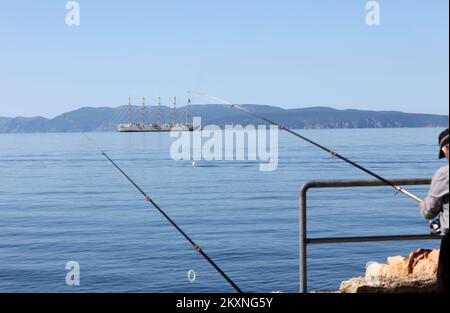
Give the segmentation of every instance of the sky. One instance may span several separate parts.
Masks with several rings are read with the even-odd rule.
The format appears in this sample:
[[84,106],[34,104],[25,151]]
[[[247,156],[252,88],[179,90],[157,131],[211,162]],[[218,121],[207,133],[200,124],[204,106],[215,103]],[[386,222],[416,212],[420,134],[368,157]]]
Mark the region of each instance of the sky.
[[[381,26],[366,25],[366,0],[129,0],[80,0],[80,26],[67,26],[66,21],[66,0],[0,0],[0,116],[41,116],[50,117],[85,106],[118,106],[126,104],[129,95],[137,105],[141,96],[146,96],[151,105],[159,95],[167,106],[174,95],[185,102],[188,90],[200,91],[238,103],[265,104],[288,108],[326,106],[342,109],[396,110],[410,112],[449,114],[449,0],[420,1],[416,0],[379,0]],[[209,99],[195,96],[193,103],[212,103]]]

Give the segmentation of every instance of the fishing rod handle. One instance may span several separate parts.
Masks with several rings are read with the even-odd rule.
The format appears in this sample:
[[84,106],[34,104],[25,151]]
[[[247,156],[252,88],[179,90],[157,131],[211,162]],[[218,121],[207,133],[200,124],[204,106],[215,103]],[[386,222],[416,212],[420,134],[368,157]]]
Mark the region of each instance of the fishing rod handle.
[[397,185],[395,185],[395,188],[400,192],[406,195],[420,203],[424,201],[423,199],[419,197],[408,191],[402,187]]

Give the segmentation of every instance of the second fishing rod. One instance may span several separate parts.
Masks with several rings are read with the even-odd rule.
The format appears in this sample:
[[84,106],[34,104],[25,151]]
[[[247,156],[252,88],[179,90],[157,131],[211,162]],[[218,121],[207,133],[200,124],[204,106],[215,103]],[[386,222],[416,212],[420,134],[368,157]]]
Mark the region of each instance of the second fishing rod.
[[272,125],[276,126],[280,129],[285,131],[307,142],[328,153],[332,156],[339,159],[364,172],[379,180],[389,186],[393,187],[396,191],[404,194],[419,203],[423,201],[420,197],[410,192],[403,187],[395,184],[389,180],[381,176],[361,165],[326,147],[294,131],[289,128],[266,117],[251,111],[238,104],[234,104],[230,102],[214,96],[209,95],[204,93],[189,91],[191,93],[206,97],[212,100],[218,101],[232,108],[248,114],[254,117],[264,121]]
[[[181,234],[194,248],[230,285],[239,293],[244,293],[231,278],[210,258],[208,254],[201,249],[193,240],[161,207],[139,186],[118,164],[109,156],[107,152],[103,149],[89,136],[86,133],[82,132],[80,133],[85,137],[87,141],[91,143],[95,148],[103,156],[125,177],[144,198],[148,202]],[[70,122],[66,115],[63,116]]]

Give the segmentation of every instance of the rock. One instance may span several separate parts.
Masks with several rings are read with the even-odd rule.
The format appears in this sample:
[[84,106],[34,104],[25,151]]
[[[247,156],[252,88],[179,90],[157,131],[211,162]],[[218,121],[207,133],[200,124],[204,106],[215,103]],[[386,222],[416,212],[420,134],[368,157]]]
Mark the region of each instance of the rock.
[[410,254],[408,262],[408,269],[409,273],[417,276],[430,277],[435,277],[437,273],[438,264],[439,258],[439,250],[435,250],[431,251],[431,250],[420,249]]
[[419,261],[416,265],[413,270],[413,274],[417,276],[431,277],[435,277],[437,273],[437,264],[432,261],[433,260],[428,259],[424,259]]
[[384,281],[378,286],[371,286],[366,283],[364,277],[354,278],[341,284],[340,291],[342,293],[432,293],[436,291],[436,279],[431,279],[421,278],[415,276],[411,277],[406,277],[400,278],[394,281]]
[[358,293],[358,290],[362,287],[366,285],[366,281],[365,278],[361,277],[357,277],[359,278],[352,278],[351,280],[342,282],[341,286],[340,287],[340,292],[345,293]]
[[387,264],[373,263],[372,264],[368,266],[366,271],[365,278],[366,284],[370,286],[376,287],[381,285],[383,281],[386,276],[387,270]]
[[408,262],[406,258],[399,256],[395,256],[397,257],[389,257],[388,260],[388,264],[386,276],[391,277],[399,277],[406,276],[409,274],[408,269]]
[[420,260],[424,259],[428,258],[427,257],[431,252],[431,250],[421,249],[415,251],[410,253],[408,260],[408,271],[411,275],[412,272],[413,274],[414,268]]
[[436,249],[434,250],[428,255],[428,259],[432,260],[436,265],[437,263],[438,265],[439,261],[440,250]]
[[429,250],[421,249],[415,251],[410,254],[408,259],[400,256],[388,257],[387,264],[373,263],[368,266],[364,277],[357,277],[341,283],[340,292],[345,293],[430,293],[436,291],[436,278],[439,256],[439,250]]

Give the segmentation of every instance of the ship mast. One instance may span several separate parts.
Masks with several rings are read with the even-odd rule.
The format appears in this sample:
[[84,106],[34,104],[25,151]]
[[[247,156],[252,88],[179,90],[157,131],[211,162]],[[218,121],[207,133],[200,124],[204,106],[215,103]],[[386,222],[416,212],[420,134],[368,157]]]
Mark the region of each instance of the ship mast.
[[131,96],[128,99],[128,124],[131,125],[132,123],[132,111]]
[[145,125],[146,120],[146,116],[145,97],[143,97],[142,100],[142,108],[141,112],[142,118],[142,125]]
[[177,117],[176,106],[177,102],[176,104],[177,99],[178,98],[174,97],[173,102],[173,124],[177,124]]
[[160,125],[161,123],[161,97],[158,97],[157,106],[157,125]]
[[188,103],[186,113],[186,124],[190,125],[191,115],[191,99],[188,99]]

